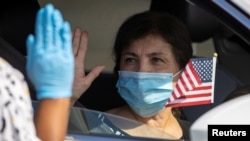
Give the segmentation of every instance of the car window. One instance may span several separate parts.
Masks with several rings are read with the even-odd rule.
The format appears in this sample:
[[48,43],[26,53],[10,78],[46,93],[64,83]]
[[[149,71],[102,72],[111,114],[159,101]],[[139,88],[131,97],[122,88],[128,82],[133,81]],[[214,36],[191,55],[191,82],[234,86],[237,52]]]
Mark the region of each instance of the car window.
[[[107,139],[126,140],[131,141],[135,140],[140,141],[149,141],[147,140],[154,141],[178,141],[167,134],[159,130],[150,127],[146,125],[133,120],[118,116],[98,111],[77,107],[71,107],[68,124],[68,129],[67,133],[66,140],[83,140],[90,138],[103,139]],[[33,107],[36,112],[37,107],[39,103],[38,101],[32,101]]]

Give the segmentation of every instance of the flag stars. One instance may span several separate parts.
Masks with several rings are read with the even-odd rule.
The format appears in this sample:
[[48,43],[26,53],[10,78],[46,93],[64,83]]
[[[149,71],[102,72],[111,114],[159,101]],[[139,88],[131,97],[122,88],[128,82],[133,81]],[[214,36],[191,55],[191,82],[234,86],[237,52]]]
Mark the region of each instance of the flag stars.
[[199,75],[202,81],[205,82],[211,81],[212,77],[212,66],[213,68],[212,64],[213,65],[212,61],[214,60],[207,58],[199,58],[199,60],[196,60],[196,58],[193,62],[193,65],[195,69]]

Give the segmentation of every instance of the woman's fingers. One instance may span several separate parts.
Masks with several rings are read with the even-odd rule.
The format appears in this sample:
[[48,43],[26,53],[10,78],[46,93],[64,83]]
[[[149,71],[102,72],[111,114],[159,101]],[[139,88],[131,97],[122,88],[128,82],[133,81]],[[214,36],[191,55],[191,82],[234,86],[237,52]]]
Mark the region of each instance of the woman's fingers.
[[79,47],[81,38],[81,32],[82,32],[80,28],[77,27],[73,32],[73,38],[72,36],[73,42],[72,40],[73,44],[73,51],[75,56],[77,56],[78,50],[80,46]]

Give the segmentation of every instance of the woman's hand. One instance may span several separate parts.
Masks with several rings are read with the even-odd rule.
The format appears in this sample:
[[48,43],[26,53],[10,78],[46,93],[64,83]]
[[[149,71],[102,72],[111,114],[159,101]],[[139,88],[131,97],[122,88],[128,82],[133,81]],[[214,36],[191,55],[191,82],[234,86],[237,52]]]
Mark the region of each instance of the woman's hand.
[[75,58],[75,70],[73,88],[73,95],[71,99],[71,105],[75,105],[74,104],[81,96],[91,85],[92,83],[95,79],[101,72],[104,68],[106,66],[100,65],[97,66],[86,75],[84,66],[85,64],[85,58],[87,50],[88,38],[88,34],[86,31],[82,31],[81,28],[77,27],[73,32],[73,50]]

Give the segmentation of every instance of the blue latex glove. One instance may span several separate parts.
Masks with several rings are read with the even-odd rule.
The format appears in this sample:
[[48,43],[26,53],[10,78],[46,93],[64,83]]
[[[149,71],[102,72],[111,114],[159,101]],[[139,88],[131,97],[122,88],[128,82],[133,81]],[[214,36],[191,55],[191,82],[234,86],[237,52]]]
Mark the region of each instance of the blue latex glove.
[[74,74],[74,58],[72,48],[71,31],[70,24],[63,20],[62,16],[59,10],[55,9],[52,4],[47,4],[45,7],[40,9],[37,14],[36,20],[35,31],[35,35],[29,35],[26,42],[27,46],[28,53],[27,59],[27,63],[26,67],[28,76],[34,85],[37,91],[37,98],[40,100],[46,98],[63,98],[72,96],[72,89]]

